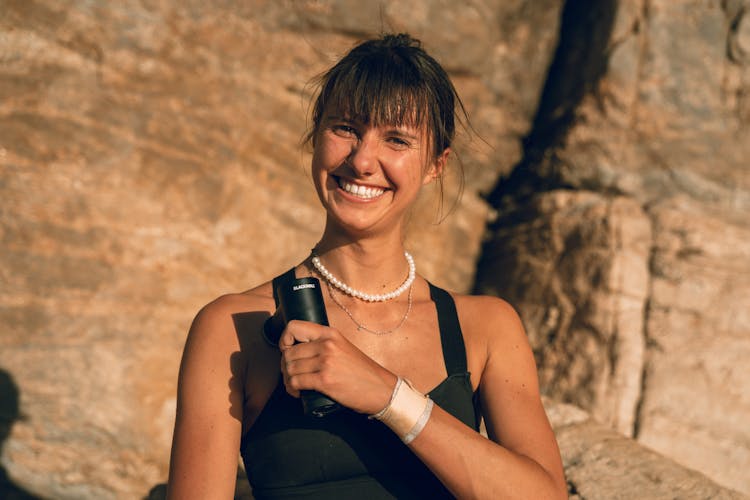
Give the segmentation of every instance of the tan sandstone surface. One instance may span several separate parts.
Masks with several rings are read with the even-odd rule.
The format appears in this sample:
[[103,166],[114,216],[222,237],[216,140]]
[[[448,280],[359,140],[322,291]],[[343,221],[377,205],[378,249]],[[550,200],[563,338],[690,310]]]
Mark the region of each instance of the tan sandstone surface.
[[[520,308],[536,351],[544,391],[589,410],[596,418],[644,444],[735,489],[750,493],[750,363],[750,187],[750,102],[747,98],[750,73],[750,3],[743,1],[712,2],[653,0],[619,3],[613,12],[602,6],[588,14],[600,20],[593,24],[579,11],[562,23],[560,48],[556,56],[532,129],[525,140],[524,157],[507,179],[501,179],[489,198],[499,215],[489,228],[477,275],[477,290],[506,296]],[[585,47],[564,35],[587,29],[609,23],[610,30]],[[574,68],[581,76],[574,86],[568,81]]]
[[[385,30],[408,30],[421,39],[452,73],[478,134],[463,134],[456,147],[467,173],[466,188],[458,209],[437,226],[435,193],[428,193],[414,218],[409,239],[420,272],[440,285],[459,291],[475,289],[505,296],[519,308],[527,324],[547,395],[580,405],[601,422],[730,487],[750,492],[745,472],[750,464],[748,342],[750,304],[747,152],[749,27],[748,2],[605,1],[586,19],[610,62],[599,79],[566,70],[572,81],[555,83],[554,61],[565,61],[563,0],[448,2],[262,1],[123,0],[118,2],[0,0],[0,369],[16,383],[21,409],[4,417],[15,422],[2,447],[2,465],[13,482],[36,495],[52,498],[140,498],[165,478],[174,415],[176,374],[185,334],[195,312],[214,297],[261,283],[306,256],[322,229],[321,213],[306,168],[308,153],[301,145],[312,77],[361,37]],[[608,499],[606,485],[596,491],[597,466],[612,457],[608,474],[616,476],[653,456],[589,420],[571,423],[557,425],[573,496]],[[671,464],[644,491],[690,497],[682,481],[709,496],[726,492],[701,475]],[[561,99],[576,119],[564,128],[564,142],[539,139]],[[513,171],[517,191],[498,194],[496,179]],[[588,90],[577,100],[544,93],[549,88]],[[446,206],[457,192],[455,177],[447,185]],[[1,391],[2,405],[10,409],[14,392]]]

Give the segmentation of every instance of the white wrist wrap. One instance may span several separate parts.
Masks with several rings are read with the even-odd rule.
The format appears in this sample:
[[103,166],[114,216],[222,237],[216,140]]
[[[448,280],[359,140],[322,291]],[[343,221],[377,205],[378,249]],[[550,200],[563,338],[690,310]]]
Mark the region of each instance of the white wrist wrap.
[[399,377],[393,392],[390,403],[382,410],[371,417],[382,422],[395,432],[404,443],[409,444],[422,430],[428,421],[434,404],[433,401],[413,388],[410,382]]

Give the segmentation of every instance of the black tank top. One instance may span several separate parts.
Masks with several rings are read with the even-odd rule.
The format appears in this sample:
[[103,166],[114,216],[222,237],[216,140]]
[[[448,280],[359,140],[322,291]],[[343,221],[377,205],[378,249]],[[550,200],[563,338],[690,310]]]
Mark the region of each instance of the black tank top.
[[[451,494],[432,473],[391,430],[381,423],[347,409],[319,418],[304,415],[300,400],[288,395],[281,378],[258,418],[241,440],[241,453],[255,499],[381,499],[452,498]],[[430,284],[430,295],[436,306],[443,354],[448,376],[428,394],[435,403],[475,430],[479,429],[478,399],[471,386],[464,343],[453,299],[447,292]]]

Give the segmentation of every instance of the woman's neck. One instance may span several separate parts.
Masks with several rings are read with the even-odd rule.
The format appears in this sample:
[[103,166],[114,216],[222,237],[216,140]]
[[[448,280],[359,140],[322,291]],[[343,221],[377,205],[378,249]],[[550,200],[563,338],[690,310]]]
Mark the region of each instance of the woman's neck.
[[404,253],[403,241],[400,235],[382,236],[375,238],[361,238],[354,240],[350,238],[336,235],[327,230],[313,251],[328,271],[341,281],[355,289],[368,293],[376,294],[390,291],[398,287],[407,276],[409,269]]

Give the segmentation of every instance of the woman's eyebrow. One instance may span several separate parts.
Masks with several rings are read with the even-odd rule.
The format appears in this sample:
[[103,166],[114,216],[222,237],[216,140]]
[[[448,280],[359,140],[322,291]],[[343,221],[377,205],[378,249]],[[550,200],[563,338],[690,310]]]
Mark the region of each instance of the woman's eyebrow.
[[386,133],[392,135],[397,135],[401,137],[410,139],[415,140],[419,139],[418,135],[397,127],[393,127],[385,130]]
[[343,116],[335,115],[326,115],[323,120],[340,121],[350,121],[349,119]]

